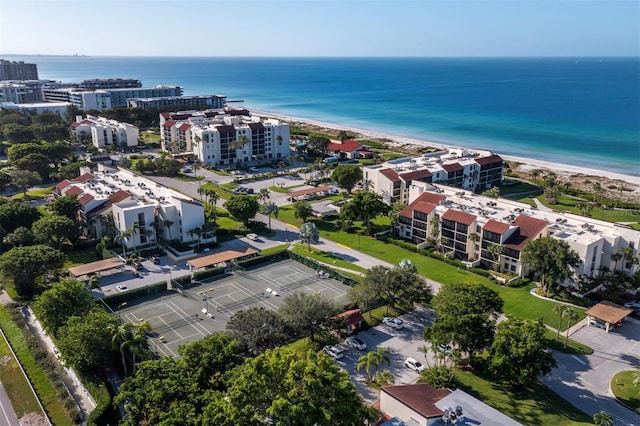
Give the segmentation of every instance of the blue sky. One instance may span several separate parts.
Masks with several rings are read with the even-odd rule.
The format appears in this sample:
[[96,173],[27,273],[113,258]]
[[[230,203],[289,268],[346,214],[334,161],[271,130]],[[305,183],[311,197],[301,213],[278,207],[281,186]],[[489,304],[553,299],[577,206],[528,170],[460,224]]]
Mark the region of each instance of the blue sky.
[[0,54],[75,54],[115,56],[640,56],[640,0],[550,0],[528,1],[513,0],[493,1],[476,0],[418,1],[386,0],[298,1],[138,0],[92,0],[60,1],[0,0]]

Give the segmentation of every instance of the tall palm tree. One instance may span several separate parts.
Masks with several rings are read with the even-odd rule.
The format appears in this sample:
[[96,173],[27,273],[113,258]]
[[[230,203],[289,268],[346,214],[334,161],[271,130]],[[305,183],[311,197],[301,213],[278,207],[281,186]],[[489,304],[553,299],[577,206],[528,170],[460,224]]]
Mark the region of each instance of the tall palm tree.
[[390,365],[390,358],[388,355],[389,350],[383,347],[378,347],[376,351],[372,351],[372,356],[374,359],[374,364],[376,372],[377,373],[378,368],[382,366],[385,362],[388,365]]
[[174,223],[176,223],[172,220],[168,219],[164,220],[162,222],[164,226],[167,230],[169,235],[169,240],[171,241],[172,239],[171,228]]
[[396,382],[393,374],[387,369],[385,370],[376,372],[373,378],[373,382],[374,380],[378,385],[383,386],[388,386]]
[[258,194],[258,199],[263,202],[263,205],[266,201],[266,200],[270,198],[270,192],[268,188],[266,187],[262,188],[261,188]]
[[501,258],[502,254],[504,251],[504,246],[503,246],[499,244],[492,244],[487,249],[492,255],[494,266],[496,272],[499,271],[501,264]]
[[136,243],[136,237],[138,232],[140,228],[139,224],[136,220],[136,222],[133,222],[131,226],[127,229],[126,233],[127,233],[128,237],[132,237],[133,248],[133,252],[136,253],[137,252]]
[[474,250],[474,254],[478,254],[475,251],[475,247],[476,247],[475,243],[480,240],[480,237],[478,233],[473,232],[468,235],[469,240],[472,241]]
[[131,343],[131,339],[133,332],[133,328],[132,324],[128,323],[122,323],[118,325],[112,325],[108,328],[112,338],[112,347],[119,350],[121,354],[121,360],[123,367],[125,376],[129,375],[128,374],[127,365],[125,355]]
[[604,426],[612,426],[614,425],[613,418],[611,414],[602,410],[601,411],[593,415],[593,422],[595,425]]
[[238,160],[237,151],[245,146],[249,141],[248,137],[245,135],[241,135],[229,143],[229,150],[231,151],[235,151],[236,153],[235,162],[238,163]]
[[553,312],[557,314],[558,316],[558,324],[557,333],[555,339],[556,340],[558,340],[562,323],[563,319],[565,315],[568,310],[567,306],[562,304],[558,304],[553,308]]
[[132,356],[132,362],[133,372],[135,375],[136,369],[137,357],[145,357],[148,353],[148,341],[143,331],[138,328],[130,335],[130,341],[128,347],[131,352]]
[[566,312],[565,311],[565,316],[567,320],[567,327],[565,337],[564,347],[566,348],[568,343],[569,331],[570,327],[572,326],[572,322],[573,322],[579,318],[579,316],[577,312],[576,312],[572,309],[568,308]]
[[277,205],[273,202],[267,202],[269,203],[264,203],[262,207],[262,213],[268,216],[269,220],[269,230],[272,230],[271,225],[271,217],[273,216],[278,217],[279,209]]
[[633,248],[629,247],[622,247],[616,251],[615,255],[619,256],[619,260],[621,260],[622,269],[625,269],[627,263],[636,264],[638,263],[638,258],[635,254]]
[[356,366],[356,370],[359,371],[362,369],[364,369],[367,375],[369,381],[372,379],[371,370],[374,366],[376,362],[375,352],[370,352],[365,355],[363,355],[358,358],[358,362]]
[[97,275],[93,275],[89,278],[88,283],[88,285],[89,289],[99,289],[101,288],[100,283],[100,277]]
[[433,238],[434,236],[434,238],[438,236],[440,232],[440,216],[436,214],[430,219],[429,223],[431,230],[430,228],[430,233]]

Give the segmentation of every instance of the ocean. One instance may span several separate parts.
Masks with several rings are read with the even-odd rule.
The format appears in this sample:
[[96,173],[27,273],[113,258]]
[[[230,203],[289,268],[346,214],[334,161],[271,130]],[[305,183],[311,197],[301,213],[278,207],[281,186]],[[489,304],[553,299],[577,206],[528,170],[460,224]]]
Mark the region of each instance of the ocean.
[[32,56],[5,58],[37,63],[40,77],[68,82],[91,78],[128,77],[141,79],[144,86],[163,84],[182,86],[186,95],[224,94],[230,100],[243,100],[246,107],[292,116],[403,136],[474,148],[490,149],[500,154],[523,157],[640,176],[640,58],[210,58],[160,57],[63,57]]

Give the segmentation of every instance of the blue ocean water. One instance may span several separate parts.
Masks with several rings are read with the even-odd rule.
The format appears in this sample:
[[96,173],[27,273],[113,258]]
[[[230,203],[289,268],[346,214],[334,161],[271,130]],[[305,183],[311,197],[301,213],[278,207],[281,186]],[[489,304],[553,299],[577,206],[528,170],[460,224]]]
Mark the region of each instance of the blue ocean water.
[[640,58],[305,58],[246,58],[60,57],[32,56],[16,58],[37,63],[40,77],[64,81],[77,81],[88,78],[132,77],[141,79],[145,86],[160,84],[181,85],[187,95],[224,94],[230,99],[244,99],[246,107],[404,136],[491,150],[506,155],[519,156],[640,176]]

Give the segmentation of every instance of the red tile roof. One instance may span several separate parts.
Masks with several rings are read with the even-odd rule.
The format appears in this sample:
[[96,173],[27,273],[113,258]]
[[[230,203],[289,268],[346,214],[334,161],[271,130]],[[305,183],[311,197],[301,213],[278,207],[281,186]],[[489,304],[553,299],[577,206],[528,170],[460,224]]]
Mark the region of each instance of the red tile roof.
[[426,214],[430,214],[436,207],[434,204],[421,201],[420,201],[415,204],[413,209],[416,211],[421,212]]
[[179,130],[184,131],[188,130],[191,126],[191,125],[187,123],[184,123],[179,126],[178,127]]
[[87,193],[81,197],[77,200],[83,205],[84,205],[90,201],[94,199],[94,198],[91,194]]
[[452,393],[450,389],[437,389],[427,384],[411,384],[407,385],[388,386],[382,387],[381,391],[389,395],[404,405],[428,419],[437,418],[442,416],[445,413],[434,405],[436,403]]
[[93,174],[89,173],[86,173],[82,175],[72,180],[74,181],[71,182],[78,182],[83,183],[88,181],[94,178],[95,177]]
[[71,127],[76,128],[82,124],[78,122],[75,122],[71,124]]
[[456,210],[452,209],[448,209],[442,216],[443,219],[449,220],[466,225],[470,225],[478,218],[474,215],[466,213]]
[[423,213],[428,214],[442,201],[447,198],[443,195],[431,192],[425,192],[418,196],[415,200],[402,210],[400,211],[399,215],[405,217],[409,218],[413,218],[413,211],[416,210]]
[[361,309],[353,309],[341,313],[331,318],[334,320],[342,318],[346,319],[348,325],[355,325],[359,323],[364,321],[364,318],[361,313]]
[[83,193],[84,192],[80,187],[76,186],[71,186],[70,188],[65,191],[65,195],[79,195]]
[[383,169],[379,171],[385,177],[393,182],[396,182],[400,180],[398,173],[392,169]]
[[170,119],[171,115],[170,113],[166,112],[161,112],[160,114],[165,120]]
[[518,226],[518,230],[511,235],[503,245],[508,248],[518,251],[522,250],[528,241],[535,239],[549,224],[544,220],[538,219],[523,215],[519,215],[512,223],[513,226]]
[[354,140],[346,140],[341,143],[330,142],[327,147],[327,151],[335,151],[346,152],[350,153],[362,147],[363,146]]
[[432,176],[432,173],[427,169],[420,169],[422,170],[417,170],[405,173],[400,174],[399,177],[406,182],[406,181],[410,181],[428,178]]
[[453,163],[449,164],[446,164],[442,165],[443,170],[444,170],[448,173],[450,173],[456,171],[462,170],[464,169],[462,165],[458,163]]
[[168,128],[173,127],[176,122],[173,120],[168,120],[163,123],[163,127],[164,127]]
[[509,229],[509,224],[508,224],[491,219],[483,226],[483,229],[489,232],[491,232],[502,235],[505,232]]
[[64,188],[65,187],[70,184],[70,181],[66,179],[63,180],[57,184],[55,188],[58,190],[60,190]]
[[476,158],[474,161],[480,165],[485,165],[500,162],[504,161],[503,160],[499,155],[493,155],[485,157]]
[[109,196],[105,203],[104,203],[87,213],[87,216],[93,216],[102,213],[114,204],[125,200],[132,195],[127,192],[120,189]]

